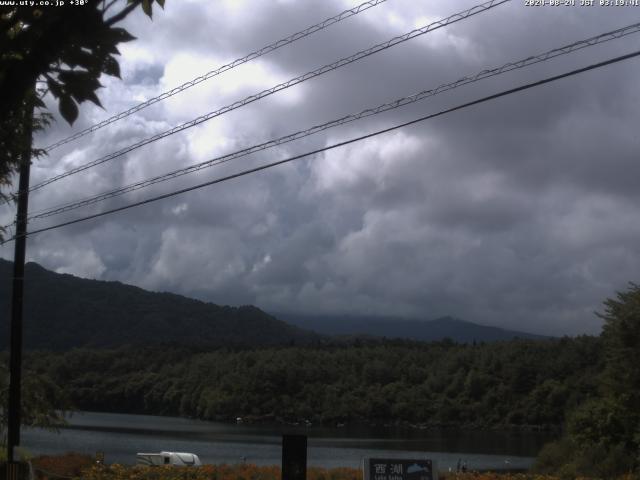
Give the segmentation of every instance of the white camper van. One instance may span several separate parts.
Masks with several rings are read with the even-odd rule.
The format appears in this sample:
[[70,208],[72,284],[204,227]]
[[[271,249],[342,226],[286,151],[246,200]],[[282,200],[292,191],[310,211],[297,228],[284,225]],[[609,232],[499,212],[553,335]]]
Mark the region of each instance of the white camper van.
[[140,465],[152,466],[161,465],[186,466],[198,466],[202,465],[199,458],[196,454],[180,452],[173,452],[163,451],[158,453],[137,453],[136,456],[137,460],[135,464]]

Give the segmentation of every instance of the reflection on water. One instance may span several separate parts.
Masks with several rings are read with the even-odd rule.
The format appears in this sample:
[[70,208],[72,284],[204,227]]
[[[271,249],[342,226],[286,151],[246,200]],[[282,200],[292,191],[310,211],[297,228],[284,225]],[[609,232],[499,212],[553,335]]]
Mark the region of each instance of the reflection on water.
[[107,463],[135,464],[135,452],[164,450],[197,453],[204,463],[237,463],[245,456],[247,462],[262,465],[280,464],[282,434],[298,433],[308,435],[308,465],[331,468],[341,466],[359,467],[361,458],[371,456],[379,457],[390,456],[426,456],[437,461],[439,470],[447,470],[461,459],[472,469],[528,468],[542,445],[551,439],[549,435],[537,432],[523,432],[422,430],[394,427],[347,426],[340,428],[312,427],[294,427],[278,425],[237,425],[170,417],[83,412],[72,415],[67,426],[58,434],[37,429],[24,429],[21,445],[34,454],[76,451],[93,455],[99,451],[104,452]]

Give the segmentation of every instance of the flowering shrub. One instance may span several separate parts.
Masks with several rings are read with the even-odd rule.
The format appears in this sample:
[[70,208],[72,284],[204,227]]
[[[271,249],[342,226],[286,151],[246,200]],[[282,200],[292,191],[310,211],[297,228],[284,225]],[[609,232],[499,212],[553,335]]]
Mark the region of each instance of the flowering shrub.
[[[442,474],[439,476],[439,480],[564,480],[564,477],[552,475],[545,475],[526,473],[509,473],[485,472],[481,473],[473,472],[468,473],[454,473]],[[612,480],[640,480],[640,476],[637,474],[627,474]],[[571,480],[600,480],[595,477],[579,477]]]
[[[281,480],[281,469],[277,466],[258,466],[250,464],[223,465],[206,465],[199,467],[149,466],[96,465],[92,457],[78,454],[68,454],[54,457],[45,456],[34,459],[33,464],[39,480],[56,480],[56,475],[85,480]],[[553,476],[525,473],[467,472],[469,473],[441,473],[439,480],[565,480],[558,476]],[[310,467],[307,471],[307,480],[362,480],[362,473],[360,469],[348,468],[339,468],[329,469]],[[640,475],[629,474],[618,478],[617,480],[640,480]],[[596,480],[588,478],[581,478],[575,480]],[[54,475],[46,475],[44,471]]]
[[37,480],[53,479],[58,476],[69,477],[76,477],[81,476],[83,470],[85,470],[96,462],[91,456],[77,453],[66,453],[68,454],[53,456],[41,456],[34,458],[31,462],[35,471]]
[[473,472],[467,473],[459,473],[441,474],[439,477],[440,480],[559,480],[559,478],[555,476],[540,475],[521,473],[508,473],[486,472],[479,473]]
[[[143,466],[127,467],[115,464],[110,466],[93,466],[83,472],[82,479],[87,480],[231,480],[281,480],[281,468],[276,466],[258,466],[249,464],[235,465],[207,465],[199,467],[183,467],[161,466],[151,467]],[[324,469],[312,467],[308,469],[307,480],[361,480],[361,470],[349,468]]]

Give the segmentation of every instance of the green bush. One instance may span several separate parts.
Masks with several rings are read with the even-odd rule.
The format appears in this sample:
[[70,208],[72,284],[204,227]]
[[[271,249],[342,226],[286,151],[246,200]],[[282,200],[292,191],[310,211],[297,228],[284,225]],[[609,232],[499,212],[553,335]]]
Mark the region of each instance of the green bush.
[[632,473],[634,467],[635,459],[629,455],[628,450],[622,445],[609,446],[602,444],[579,445],[567,436],[560,440],[546,444],[538,456],[532,470],[541,474],[554,474],[564,480],[574,479],[579,477],[602,478],[610,478]]

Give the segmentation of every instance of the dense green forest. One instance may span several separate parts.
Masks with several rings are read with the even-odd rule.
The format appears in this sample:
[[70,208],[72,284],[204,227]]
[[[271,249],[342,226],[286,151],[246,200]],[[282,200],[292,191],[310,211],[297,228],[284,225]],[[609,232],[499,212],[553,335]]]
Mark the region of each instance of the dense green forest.
[[177,347],[124,348],[113,350],[74,350],[63,353],[31,353],[26,365],[60,385],[76,409],[187,416],[205,419],[230,420],[240,417],[247,419],[333,424],[348,422],[389,422],[430,425],[451,425],[481,427],[526,426],[557,428],[562,424],[566,412],[594,394],[594,378],[600,368],[599,339],[592,337],[540,341],[520,340],[488,344],[466,345],[446,341],[427,344],[407,341],[355,341],[350,345],[201,351]]

